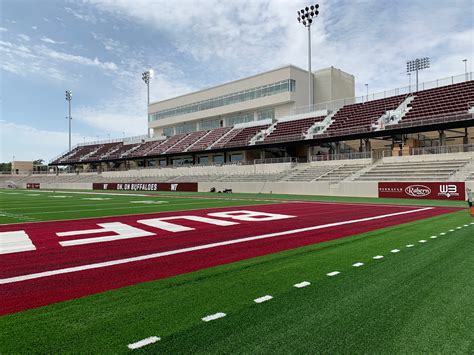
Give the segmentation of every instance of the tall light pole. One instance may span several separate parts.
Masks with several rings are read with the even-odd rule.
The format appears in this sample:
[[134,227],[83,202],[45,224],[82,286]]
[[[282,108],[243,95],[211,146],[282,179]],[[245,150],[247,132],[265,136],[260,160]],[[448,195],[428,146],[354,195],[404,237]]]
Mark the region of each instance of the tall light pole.
[[313,85],[312,81],[311,60],[311,25],[313,21],[313,18],[317,17],[319,13],[318,8],[319,10],[319,4],[314,4],[316,5],[307,6],[303,9],[297,11],[298,16],[297,18],[298,22],[303,24],[308,30],[308,68],[309,102],[310,110],[313,104]]
[[430,67],[430,58],[428,57],[425,57],[421,58],[417,58],[413,60],[408,61],[407,64],[407,73],[412,72],[416,72],[416,91],[418,91],[418,71],[421,70],[425,69]]
[[[150,89],[149,91],[150,85],[150,80],[153,76],[154,73],[152,69],[151,69],[142,73],[142,80],[144,81],[147,86],[147,111],[146,109],[147,115],[147,123],[149,120],[148,111],[148,107],[150,103]],[[150,137],[150,131],[151,130],[147,129],[147,136]]]
[[367,83],[365,84],[366,90],[366,102],[368,102],[369,94],[369,88],[368,90],[369,84]]
[[411,72],[408,72],[407,74],[409,78],[409,93],[411,93]]
[[66,90],[65,93],[65,97],[68,102],[69,110],[69,114],[68,118],[69,124],[69,151],[71,151],[71,123],[72,119],[71,114],[71,109],[72,91],[70,90]]
[[463,59],[462,61],[464,62],[465,72],[466,81],[468,81],[468,76],[467,63],[467,59]]

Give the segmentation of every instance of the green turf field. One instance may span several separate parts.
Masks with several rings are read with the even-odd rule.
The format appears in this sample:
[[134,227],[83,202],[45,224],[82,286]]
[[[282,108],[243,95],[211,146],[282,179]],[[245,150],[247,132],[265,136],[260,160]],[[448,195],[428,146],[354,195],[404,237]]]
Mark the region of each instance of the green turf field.
[[[124,288],[1,317],[0,353],[63,353],[70,352],[115,353],[130,352],[126,345],[151,336],[159,336],[162,340],[134,351],[173,354],[206,353],[436,353],[474,353],[474,240],[474,221],[465,210],[349,237],[211,268],[192,273]],[[0,196],[0,224],[90,217],[267,203],[269,199],[305,199],[344,202],[413,203],[409,200],[394,200],[237,194],[229,196],[237,200],[216,199],[217,195],[201,194],[161,194],[149,197],[137,197],[128,195],[110,196],[110,200],[79,200],[100,195],[14,191],[3,190]],[[207,323],[200,321],[202,317],[217,312],[226,312],[226,317]],[[161,204],[134,206],[132,200],[166,201]],[[253,299],[270,294],[274,299],[257,305]],[[447,205],[438,201],[415,201],[423,205]],[[292,285],[309,280],[309,286],[298,290]],[[341,273],[331,278],[325,274],[336,270]],[[365,263],[360,268],[352,267],[355,262]],[[375,255],[383,255],[384,259],[374,260]],[[58,195],[74,196],[63,198],[50,197]],[[459,207],[464,203],[448,203]],[[15,196],[4,193],[19,192]]]

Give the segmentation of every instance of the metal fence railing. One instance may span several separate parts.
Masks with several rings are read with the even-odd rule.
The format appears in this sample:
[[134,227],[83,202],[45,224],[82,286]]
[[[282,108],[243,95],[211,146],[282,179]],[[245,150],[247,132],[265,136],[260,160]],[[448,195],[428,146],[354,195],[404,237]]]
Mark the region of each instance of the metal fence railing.
[[444,154],[455,153],[470,152],[474,152],[474,144],[466,144],[464,145],[451,145],[439,146],[427,147],[415,148],[411,148],[410,155],[423,155]]
[[351,152],[351,153],[329,154],[314,155],[310,157],[310,161],[324,161],[343,160],[364,159],[371,159],[372,157],[372,152]]

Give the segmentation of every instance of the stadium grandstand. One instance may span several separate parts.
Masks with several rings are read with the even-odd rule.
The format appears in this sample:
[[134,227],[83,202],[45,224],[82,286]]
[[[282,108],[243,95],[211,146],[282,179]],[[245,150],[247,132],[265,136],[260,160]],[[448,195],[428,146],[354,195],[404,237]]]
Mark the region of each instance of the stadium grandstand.
[[208,89],[149,105],[149,128],[153,135],[79,144],[51,161],[49,173],[5,176],[4,181],[13,181],[18,184],[39,183],[43,186],[91,188],[91,183],[124,182],[199,182],[201,190],[206,191],[213,187],[230,188],[239,192],[272,192],[320,194],[348,194],[347,185],[367,196],[377,196],[377,181],[471,181],[474,175],[473,157],[474,89],[472,73],[421,83],[419,91],[414,91],[414,87],[406,87],[360,97],[345,97],[354,93],[354,76],[332,67],[314,72],[314,106],[303,106],[307,96],[307,71],[291,65],[285,67]]

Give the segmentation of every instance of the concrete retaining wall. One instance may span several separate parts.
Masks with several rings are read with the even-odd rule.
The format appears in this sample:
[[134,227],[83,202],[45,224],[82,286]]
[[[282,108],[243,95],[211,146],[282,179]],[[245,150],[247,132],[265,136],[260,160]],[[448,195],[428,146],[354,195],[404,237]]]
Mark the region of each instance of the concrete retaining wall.
[[346,196],[369,197],[378,197],[378,182],[346,182],[338,184],[330,184],[327,182],[199,182],[198,186],[199,192],[209,192],[212,187],[215,187],[218,191],[227,188],[231,188],[236,193],[264,193],[287,194],[310,195],[333,196]]

